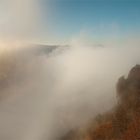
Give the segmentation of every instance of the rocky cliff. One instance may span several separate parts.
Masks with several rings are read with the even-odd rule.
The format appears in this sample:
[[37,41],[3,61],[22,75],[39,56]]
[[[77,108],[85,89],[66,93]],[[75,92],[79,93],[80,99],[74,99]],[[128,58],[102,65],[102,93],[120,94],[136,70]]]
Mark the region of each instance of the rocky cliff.
[[92,121],[91,121],[89,125],[85,127],[70,131],[65,136],[60,139],[63,140],[136,140],[140,139],[140,65],[135,65],[130,71],[126,79],[124,76],[120,77],[117,83],[116,88],[118,100],[118,104],[109,112],[106,113],[98,116]]

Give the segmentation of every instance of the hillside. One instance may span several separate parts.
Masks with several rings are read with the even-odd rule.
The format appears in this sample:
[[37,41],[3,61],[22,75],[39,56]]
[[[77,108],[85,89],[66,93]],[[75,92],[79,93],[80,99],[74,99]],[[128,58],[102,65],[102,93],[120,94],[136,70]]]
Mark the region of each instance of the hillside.
[[120,77],[117,83],[116,88],[117,93],[118,103],[111,111],[104,114],[99,115],[91,121],[90,122],[87,126],[83,126],[83,128],[81,128],[74,130],[69,131],[65,136],[60,139],[63,140],[136,140],[140,139],[140,65],[137,65],[131,69],[126,79],[124,76]]

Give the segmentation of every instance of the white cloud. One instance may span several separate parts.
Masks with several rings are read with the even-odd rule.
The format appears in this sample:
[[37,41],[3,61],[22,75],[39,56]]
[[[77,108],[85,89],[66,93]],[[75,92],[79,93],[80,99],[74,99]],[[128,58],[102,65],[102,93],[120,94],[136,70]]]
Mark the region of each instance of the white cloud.
[[37,32],[39,27],[40,18],[39,1],[37,0],[0,0],[0,14],[1,12],[0,21],[0,39],[3,40],[14,39],[12,40],[28,39],[32,39],[33,35],[38,33]]

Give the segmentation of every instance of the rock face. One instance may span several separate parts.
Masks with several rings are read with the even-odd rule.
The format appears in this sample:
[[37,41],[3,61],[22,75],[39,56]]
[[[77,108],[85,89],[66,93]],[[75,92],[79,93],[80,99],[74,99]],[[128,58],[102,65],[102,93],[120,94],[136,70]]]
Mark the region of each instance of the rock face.
[[121,104],[129,104],[129,105],[131,104],[133,106],[137,104],[138,107],[140,105],[139,101],[140,103],[140,65],[137,65],[133,67],[130,71],[127,78],[125,79],[123,75],[118,81],[117,86],[117,94],[119,98],[119,99],[121,102]]
[[137,65],[131,69],[129,74],[128,77],[129,80],[136,80],[140,81],[140,65]]
[[126,90],[131,88],[132,87],[133,87],[138,90],[140,90],[140,65],[137,65],[131,69],[126,80],[123,75],[118,81],[117,86],[117,92],[120,93],[125,91]]
[[[136,140],[140,138],[140,133],[137,131],[140,130],[140,86],[140,65],[135,65],[130,71],[127,78],[123,77],[125,76],[120,77],[117,83],[116,89],[117,91],[118,100],[118,104],[115,108],[111,115],[109,120],[105,121],[101,124],[93,131],[88,135],[92,136],[89,138],[92,140],[99,140],[100,138],[103,140],[127,140]],[[109,122],[111,128],[113,129],[109,130],[106,129],[108,121]],[[104,134],[100,131],[98,131],[102,128],[104,128]],[[110,135],[107,134],[111,131]]]
[[[111,109],[111,111],[101,115],[100,119],[101,121],[97,124],[98,123],[93,123],[89,126],[85,132],[80,131],[80,133],[74,133],[74,135],[66,135],[63,140],[75,140],[73,139],[80,140],[138,140],[140,137],[140,65],[135,65],[130,71],[127,78],[123,77],[125,76],[120,77],[117,83],[116,87],[118,99],[118,103],[115,108],[114,106],[113,112]],[[96,124],[96,127],[93,125]]]

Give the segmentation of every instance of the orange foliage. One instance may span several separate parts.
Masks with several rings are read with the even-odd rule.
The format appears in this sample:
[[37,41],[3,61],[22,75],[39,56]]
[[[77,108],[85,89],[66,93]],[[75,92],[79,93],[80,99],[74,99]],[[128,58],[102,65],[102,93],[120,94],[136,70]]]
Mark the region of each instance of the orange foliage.
[[128,127],[128,128],[124,134],[123,139],[124,140],[139,140],[140,138],[140,118],[138,117],[136,117],[130,124]]
[[112,123],[111,122],[107,122],[105,123],[100,126],[94,131],[93,131],[91,135],[92,139],[90,140],[107,140],[112,139],[113,130]]

